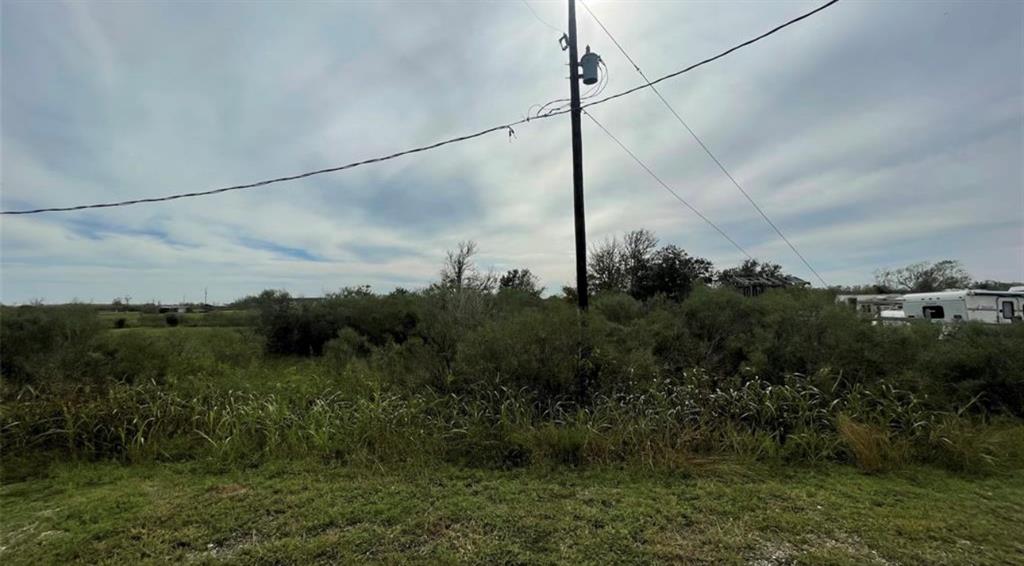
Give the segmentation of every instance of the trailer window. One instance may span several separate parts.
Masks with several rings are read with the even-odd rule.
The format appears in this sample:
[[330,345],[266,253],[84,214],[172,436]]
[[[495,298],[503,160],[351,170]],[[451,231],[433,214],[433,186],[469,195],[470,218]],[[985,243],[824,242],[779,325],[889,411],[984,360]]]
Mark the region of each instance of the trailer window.
[[922,308],[923,317],[926,319],[945,319],[943,306],[926,306]]
[[1010,301],[1003,301],[1002,304],[1002,317],[1005,319],[1014,319],[1014,303]]

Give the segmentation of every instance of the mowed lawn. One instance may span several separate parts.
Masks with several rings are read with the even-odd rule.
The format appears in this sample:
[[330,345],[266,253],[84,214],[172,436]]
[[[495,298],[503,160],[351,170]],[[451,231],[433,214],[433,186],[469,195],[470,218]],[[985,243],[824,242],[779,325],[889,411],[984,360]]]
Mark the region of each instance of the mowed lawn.
[[802,468],[722,463],[703,465],[685,473],[574,469],[493,471],[452,468],[388,470],[292,461],[222,474],[197,464],[119,466],[114,464],[68,464],[57,467],[46,478],[7,482],[0,491],[1,564],[93,563],[127,564],[176,562],[225,563],[574,563],[931,564],[1024,564],[1024,475],[1020,471],[975,478],[924,467],[879,475],[865,475],[848,466]]

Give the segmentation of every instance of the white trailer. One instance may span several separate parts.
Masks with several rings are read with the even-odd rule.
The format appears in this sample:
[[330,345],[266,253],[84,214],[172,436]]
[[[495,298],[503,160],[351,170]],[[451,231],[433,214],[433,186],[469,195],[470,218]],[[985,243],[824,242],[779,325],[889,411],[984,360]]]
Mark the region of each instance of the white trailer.
[[1024,291],[1014,288],[1008,291],[968,290],[954,290],[937,292],[908,294],[903,297],[903,312],[908,320],[928,320],[948,323],[974,321],[992,324],[1002,324],[1021,323],[1024,319]]

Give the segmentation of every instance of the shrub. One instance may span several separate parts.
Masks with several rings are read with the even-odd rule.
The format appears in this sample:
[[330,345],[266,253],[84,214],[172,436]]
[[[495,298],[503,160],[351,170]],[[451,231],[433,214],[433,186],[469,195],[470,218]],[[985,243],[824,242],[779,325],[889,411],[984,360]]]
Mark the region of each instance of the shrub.
[[167,326],[171,327],[175,327],[179,325],[180,320],[177,314],[173,313],[170,313],[165,316],[165,322]]
[[574,310],[562,305],[553,305],[541,310],[531,310],[485,324],[467,335],[458,352],[453,373],[455,388],[466,391],[471,385],[485,384],[491,387],[503,386],[512,389],[525,388],[543,395],[556,397],[576,394],[578,390],[577,375],[577,364],[581,343],[578,316]]
[[324,347],[324,356],[335,369],[342,370],[347,366],[350,361],[358,357],[366,357],[371,351],[370,344],[357,332],[350,328],[344,328],[339,332],[337,337],[327,342]]
[[965,403],[976,397],[979,407],[991,411],[1005,411],[1024,417],[1024,325],[999,326],[970,323],[958,327],[952,334],[930,341],[917,358],[914,370],[919,384],[948,407]]
[[610,322],[622,325],[628,325],[644,316],[643,303],[624,293],[617,293],[609,292],[597,294],[594,301],[594,310]]
[[30,383],[62,378],[76,373],[86,362],[91,344],[102,330],[102,324],[93,308],[85,305],[74,304],[61,306],[0,307],[0,374],[17,382]]
[[381,346],[390,342],[402,343],[415,333],[420,318],[418,301],[415,296],[405,293],[395,293],[384,296],[373,295],[363,289],[349,289],[318,300],[296,300],[284,291],[265,291],[256,298],[259,313],[257,328],[265,338],[267,351],[271,353],[316,356],[323,354],[325,344],[339,335],[342,329],[349,328],[361,336],[371,345]]

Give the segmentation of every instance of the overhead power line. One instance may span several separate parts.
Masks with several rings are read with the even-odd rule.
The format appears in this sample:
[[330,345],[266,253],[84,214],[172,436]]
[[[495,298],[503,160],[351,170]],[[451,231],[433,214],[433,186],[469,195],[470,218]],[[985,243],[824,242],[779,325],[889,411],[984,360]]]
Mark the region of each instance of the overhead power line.
[[489,128],[478,132],[387,155],[330,168],[323,169],[251,183],[195,192],[177,194],[166,196],[106,203],[16,211],[4,211],[0,214],[9,215],[15,215],[71,211],[87,209],[119,207],[145,203],[161,202],[187,198],[205,196],[239,190],[256,188],[276,183],[295,180],[327,173],[336,172],[361,166],[386,161],[407,155],[430,150],[446,145],[480,137],[496,131],[504,130],[514,134],[512,127],[528,121],[524,119],[519,121]]
[[[477,132],[394,153],[388,155],[304,173],[251,183],[195,192],[175,194],[166,196],[113,202],[62,207],[53,207],[24,210],[9,210],[0,212],[4,215],[19,215],[119,207],[147,203],[161,202],[217,194],[232,191],[256,188],[272,184],[355,168],[437,148],[446,145],[476,138],[498,131],[507,131],[511,134],[514,126],[569,113],[571,109],[564,109],[487,128]],[[826,4],[776,27],[752,39],[746,41],[718,54],[652,81],[583,105],[582,109],[602,104],[652,86],[665,80],[676,77],[721,58],[772,35],[785,28],[809,17],[836,3],[839,0],[832,0]]]
[[542,18],[540,16],[534,9],[531,5],[528,0],[522,0],[522,2],[539,22],[557,33],[562,34],[565,32],[559,29]]
[[[634,68],[665,106],[715,163],[722,172],[801,261],[818,279],[825,287],[829,286],[823,278],[791,241],[787,238],[776,224],[741,185],[698,135],[694,131],[648,78],[638,65],[585,2],[581,0],[582,5],[599,26]],[[818,9],[823,9],[839,0],[834,1]]]
[[688,208],[716,231],[724,238],[749,259],[753,259],[751,255],[721,228],[677,193],[657,175],[632,151],[621,141],[615,136],[589,112],[583,110],[583,113],[622,149],[642,168],[653,178],[667,191],[681,203]]

